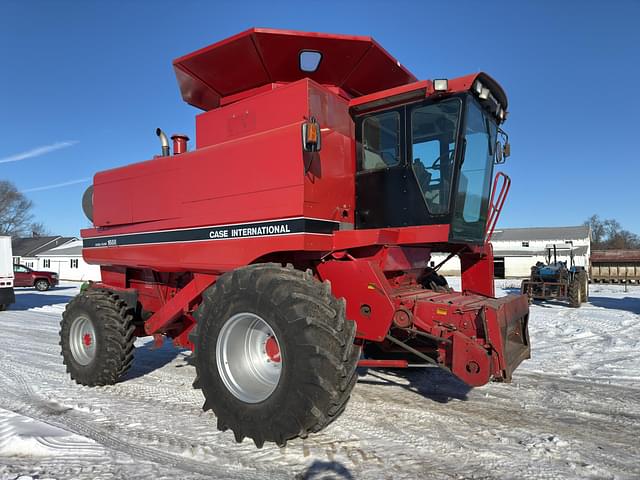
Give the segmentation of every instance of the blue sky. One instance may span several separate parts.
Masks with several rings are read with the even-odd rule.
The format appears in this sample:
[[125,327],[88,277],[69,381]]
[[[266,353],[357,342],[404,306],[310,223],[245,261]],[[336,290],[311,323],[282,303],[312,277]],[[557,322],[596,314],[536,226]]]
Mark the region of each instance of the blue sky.
[[159,150],[154,131],[158,125],[168,132],[185,132],[193,138],[195,109],[182,102],[171,65],[172,59],[254,26],[373,36],[420,79],[455,77],[483,69],[500,82],[508,93],[510,116],[505,126],[511,138],[512,154],[504,169],[514,181],[501,221],[502,227],[516,227],[579,224],[593,213],[618,219],[624,227],[640,234],[640,217],[637,213],[640,164],[638,154],[640,106],[637,84],[640,80],[640,28],[640,1],[440,2],[346,2],[100,1],[4,1],[0,21],[0,179],[11,179],[35,204],[34,214],[53,234],[74,235],[88,224],[80,208],[81,195],[96,171],[150,158]]

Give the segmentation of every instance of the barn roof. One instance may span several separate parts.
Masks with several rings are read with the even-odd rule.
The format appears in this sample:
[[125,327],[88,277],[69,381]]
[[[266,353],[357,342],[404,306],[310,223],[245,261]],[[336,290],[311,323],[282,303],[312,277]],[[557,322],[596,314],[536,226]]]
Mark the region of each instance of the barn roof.
[[77,239],[74,237],[50,236],[42,236],[40,237],[18,237],[12,238],[12,250],[14,256],[27,257],[33,257],[44,251],[70,242]]
[[[513,256],[520,257],[543,256],[547,255],[547,249],[531,249],[509,250],[505,250],[495,249],[493,252],[494,257],[509,257]],[[571,249],[574,255],[578,256],[587,254],[588,250],[588,246],[579,246]],[[562,249],[557,251],[558,256],[569,256],[570,249]]]
[[76,240],[64,245],[54,248],[43,251],[37,255],[40,257],[68,256],[82,256],[82,240]]
[[590,233],[590,226],[581,225],[579,226],[555,227],[540,227],[518,228],[496,229],[491,239],[492,242],[505,241],[535,241],[540,240],[544,241],[561,240],[568,240],[585,239],[589,237]]

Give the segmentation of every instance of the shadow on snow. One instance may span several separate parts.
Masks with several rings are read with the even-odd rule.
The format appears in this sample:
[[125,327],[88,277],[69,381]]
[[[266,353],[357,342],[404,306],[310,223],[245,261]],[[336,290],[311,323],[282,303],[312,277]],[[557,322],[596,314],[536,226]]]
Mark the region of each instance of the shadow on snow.
[[594,296],[589,299],[589,303],[594,306],[609,309],[628,311],[635,314],[640,314],[640,298],[625,297],[621,298],[604,297],[600,296]]
[[28,310],[28,309],[67,303],[71,300],[72,296],[58,295],[35,293],[24,293],[16,295],[16,303],[9,306],[9,310],[20,311]]
[[[77,290],[77,287],[73,286],[56,286],[49,289],[44,292],[40,292],[46,295],[46,292],[69,290]],[[30,291],[35,292],[39,292],[38,290],[33,287],[15,287],[14,285],[14,289],[16,293],[16,294],[20,294],[20,292]]]
[[[451,374],[434,366],[424,368],[400,369],[375,369],[359,368],[358,373],[360,377],[357,383],[381,386],[398,386],[439,403],[446,403],[452,400],[467,400],[467,394],[472,388]],[[141,377],[165,366],[180,356],[183,361],[174,367],[181,368],[189,365],[193,367],[193,360],[188,350],[174,346],[170,340],[166,340],[160,348],[154,348],[154,341],[150,340],[143,345],[135,349],[133,365],[121,381],[126,381]],[[320,472],[310,470],[304,474],[319,475]],[[316,478],[313,476],[303,476],[299,478]],[[315,466],[318,468],[326,466]]]
[[133,364],[127,373],[123,376],[122,381],[126,381],[141,377],[161,368],[170,363],[179,356],[183,357],[185,363],[176,365],[176,368],[180,368],[190,364],[190,356],[188,350],[181,348],[175,347],[170,340],[165,340],[162,346],[158,348],[154,348],[154,341],[150,340],[143,345],[135,347]]
[[[564,300],[551,297],[544,299],[534,299],[532,304],[545,308],[549,308],[552,306],[560,306],[569,307],[569,303],[568,299]],[[514,294],[518,295],[522,293],[520,288],[508,288],[502,289],[509,294]]]
[[295,476],[295,480],[352,480],[354,477],[346,467],[342,463],[334,461],[325,461],[315,460],[305,471]]
[[[437,367],[420,367],[422,368],[398,369],[359,369],[360,378],[357,383],[381,386],[398,386],[439,403],[446,403],[452,400],[468,400],[467,394],[472,388],[452,374]],[[396,381],[388,376],[395,377],[400,381]],[[383,371],[385,376],[378,374]]]

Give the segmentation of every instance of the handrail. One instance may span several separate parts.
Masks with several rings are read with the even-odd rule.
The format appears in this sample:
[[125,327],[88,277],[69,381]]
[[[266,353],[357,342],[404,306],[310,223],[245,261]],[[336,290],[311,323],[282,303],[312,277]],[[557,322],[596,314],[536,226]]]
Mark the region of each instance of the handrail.
[[[493,234],[499,217],[511,185],[511,178],[502,172],[497,172],[497,173],[494,179],[489,207],[490,212],[487,222],[485,236],[485,242],[489,242]],[[499,194],[496,197],[496,193],[500,178],[502,181]]]

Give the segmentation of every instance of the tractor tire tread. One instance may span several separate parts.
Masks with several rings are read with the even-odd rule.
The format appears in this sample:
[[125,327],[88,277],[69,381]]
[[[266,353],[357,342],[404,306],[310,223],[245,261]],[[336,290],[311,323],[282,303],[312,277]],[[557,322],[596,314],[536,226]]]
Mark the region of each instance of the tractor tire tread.
[[[112,292],[105,290],[96,290],[90,289],[81,293],[71,300],[63,313],[60,325],[60,338],[61,354],[67,371],[76,383],[87,386],[101,386],[115,384],[128,370],[132,364],[134,355],[135,327],[133,323],[133,316],[125,302]],[[94,360],[87,366],[79,366],[74,360],[68,341],[69,327],[76,309],[81,309],[90,315],[95,331],[100,333],[102,345],[98,347]]]
[[581,291],[581,303],[585,303],[589,301],[589,284],[588,275],[586,271],[580,271],[578,277],[580,281]]
[[[332,296],[330,283],[317,280],[311,270],[303,271],[273,263],[267,263],[243,267],[225,274],[203,294],[203,301],[194,314],[197,322],[188,339],[193,342],[197,377],[193,387],[202,389],[205,399],[205,409],[211,409],[217,417],[217,427],[221,430],[232,430],[236,441],[240,442],[245,438],[251,438],[259,449],[266,442],[273,442],[283,447],[288,440],[320,431],[336,419],[344,410],[358,377],[356,368],[361,348],[353,343],[356,329],[355,322],[346,319],[346,301]],[[215,314],[221,303],[233,301],[234,291],[236,296],[251,296],[257,305],[265,305],[282,313],[281,329],[290,329],[290,341],[296,340],[291,349],[297,353],[296,361],[306,364],[305,376],[301,376],[300,371],[290,371],[297,390],[279,398],[284,403],[274,410],[275,414],[256,420],[256,416],[243,410],[230,408],[234,403],[221,398],[232,394],[226,390],[223,396],[215,387],[216,377],[207,370],[207,355],[202,354],[203,350],[215,351],[215,341],[211,332],[225,319],[216,319]]]
[[569,281],[567,295],[569,302],[570,306],[576,308],[580,307],[581,301],[581,292],[582,288],[579,275],[574,275],[573,279]]

